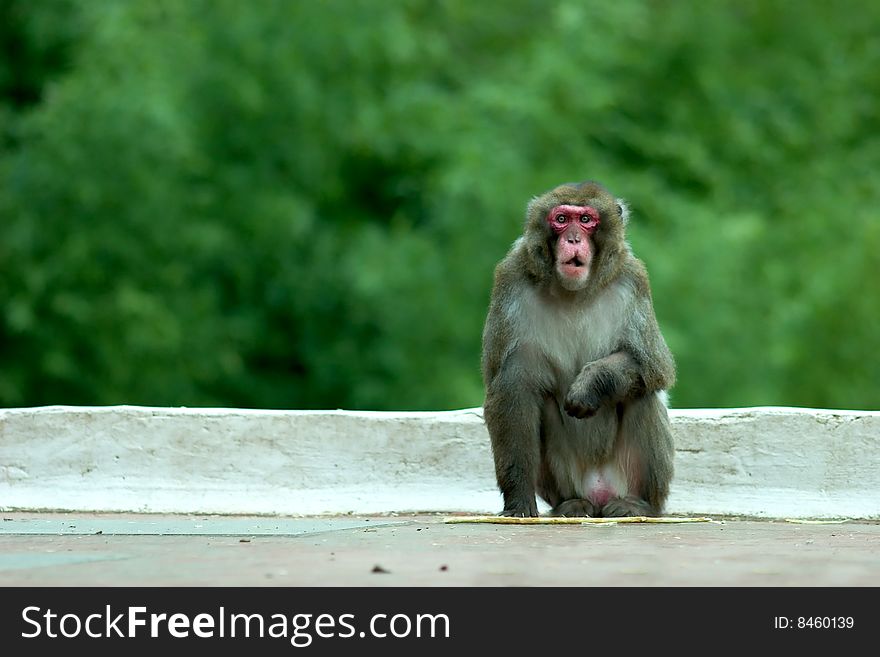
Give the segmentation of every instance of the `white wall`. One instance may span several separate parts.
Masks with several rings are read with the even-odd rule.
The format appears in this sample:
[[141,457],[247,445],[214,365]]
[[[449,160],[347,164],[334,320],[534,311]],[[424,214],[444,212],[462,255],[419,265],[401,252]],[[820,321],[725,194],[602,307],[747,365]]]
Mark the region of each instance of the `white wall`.
[[[54,407],[0,410],[0,508],[147,512],[297,514],[439,511],[497,512],[500,508],[488,439],[480,409],[429,413],[405,413],[115,407]],[[744,409],[671,411],[677,449],[676,474],[667,508],[669,513],[747,515],[774,517],[847,517],[880,518],[880,413],[783,408]]]

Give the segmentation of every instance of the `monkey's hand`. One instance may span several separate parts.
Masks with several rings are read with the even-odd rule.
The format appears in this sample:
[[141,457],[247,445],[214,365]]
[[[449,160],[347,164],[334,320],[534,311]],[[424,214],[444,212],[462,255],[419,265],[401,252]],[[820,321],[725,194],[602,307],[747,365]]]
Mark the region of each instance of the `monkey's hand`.
[[587,364],[573,382],[565,398],[563,406],[565,411],[571,416],[580,419],[592,417],[596,414],[602,404],[613,399],[615,392],[615,373],[601,360]]

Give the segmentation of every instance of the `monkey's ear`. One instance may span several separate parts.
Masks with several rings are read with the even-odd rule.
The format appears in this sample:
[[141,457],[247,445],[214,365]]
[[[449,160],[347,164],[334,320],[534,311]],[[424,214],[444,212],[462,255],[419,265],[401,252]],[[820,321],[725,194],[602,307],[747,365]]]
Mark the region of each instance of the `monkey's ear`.
[[624,225],[628,224],[630,216],[630,211],[628,206],[625,200],[621,198],[616,199],[617,207],[618,212]]

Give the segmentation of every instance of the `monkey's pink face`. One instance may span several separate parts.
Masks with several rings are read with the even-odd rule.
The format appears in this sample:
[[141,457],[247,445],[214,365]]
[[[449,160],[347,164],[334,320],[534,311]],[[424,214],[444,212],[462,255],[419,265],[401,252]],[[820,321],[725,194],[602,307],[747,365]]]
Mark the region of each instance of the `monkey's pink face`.
[[590,206],[568,205],[555,206],[548,214],[546,221],[557,237],[555,252],[555,267],[563,286],[572,290],[582,287],[589,275],[593,249],[590,237],[600,223],[599,211]]

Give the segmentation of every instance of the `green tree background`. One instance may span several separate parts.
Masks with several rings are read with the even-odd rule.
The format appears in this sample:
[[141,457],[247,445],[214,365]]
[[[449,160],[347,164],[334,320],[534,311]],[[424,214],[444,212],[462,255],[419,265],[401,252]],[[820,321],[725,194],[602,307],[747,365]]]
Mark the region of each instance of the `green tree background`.
[[91,404],[209,405],[288,408],[444,409],[482,404],[478,349],[494,265],[521,229],[527,199],[561,182],[595,177],[629,200],[634,212],[629,239],[651,273],[657,315],[680,368],[674,406],[788,405],[880,408],[880,4],[871,0],[533,1],[185,0],[3,0],[0,17],[0,405]]

